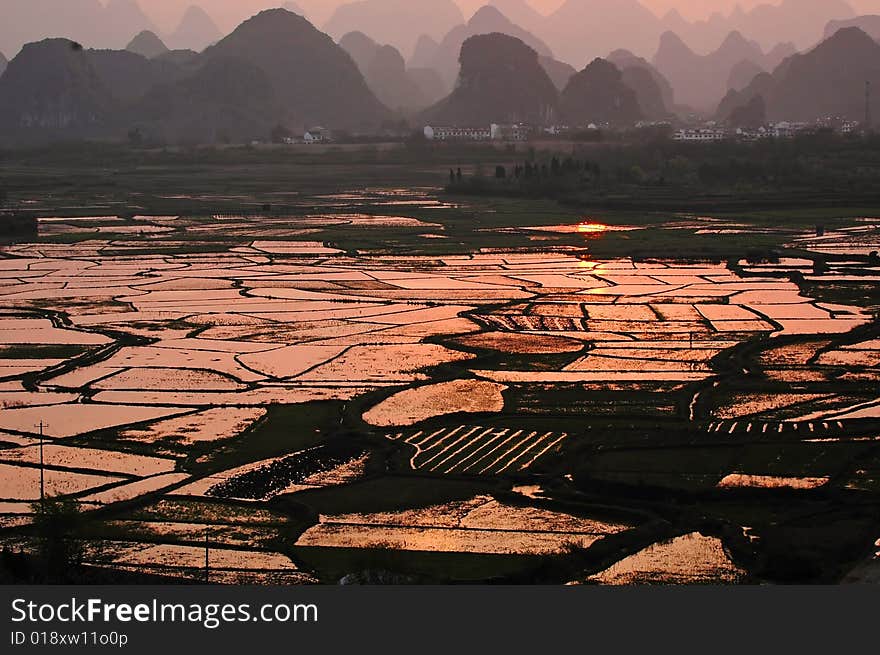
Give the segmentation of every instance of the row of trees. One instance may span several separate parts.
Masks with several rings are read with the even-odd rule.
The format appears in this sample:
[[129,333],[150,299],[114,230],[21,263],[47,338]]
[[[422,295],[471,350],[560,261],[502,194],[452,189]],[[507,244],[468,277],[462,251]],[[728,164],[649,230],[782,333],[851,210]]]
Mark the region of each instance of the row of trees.
[[523,162],[496,164],[494,177],[477,167],[469,176],[450,175],[449,190],[459,192],[513,194],[556,197],[562,194],[629,191],[646,188],[687,189],[726,193],[807,189],[813,192],[821,190],[870,193],[880,187],[880,137],[858,138],[822,133],[788,140],[741,143],[692,144],[675,142],[630,144],[609,144],[586,147],[570,145],[570,153],[549,152],[532,154]]
[[[539,180],[553,178],[563,178],[573,176],[586,177],[593,179],[601,176],[601,167],[598,163],[585,160],[577,160],[571,157],[560,158],[554,155],[549,161],[541,163],[527,160],[520,164],[514,164],[509,166],[499,165],[495,166],[494,179],[499,180]],[[449,176],[450,187],[466,182],[461,167],[455,170],[450,169]],[[482,167],[477,167],[473,177],[477,178],[486,177]]]

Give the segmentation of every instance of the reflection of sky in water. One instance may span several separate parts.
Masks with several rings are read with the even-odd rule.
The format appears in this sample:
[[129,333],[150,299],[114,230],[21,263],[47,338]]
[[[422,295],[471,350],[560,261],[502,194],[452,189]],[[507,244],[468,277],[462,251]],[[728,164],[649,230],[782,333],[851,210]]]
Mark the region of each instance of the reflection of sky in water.
[[600,223],[590,222],[582,222],[577,227],[577,232],[583,234],[600,234],[605,232],[608,230],[608,226]]

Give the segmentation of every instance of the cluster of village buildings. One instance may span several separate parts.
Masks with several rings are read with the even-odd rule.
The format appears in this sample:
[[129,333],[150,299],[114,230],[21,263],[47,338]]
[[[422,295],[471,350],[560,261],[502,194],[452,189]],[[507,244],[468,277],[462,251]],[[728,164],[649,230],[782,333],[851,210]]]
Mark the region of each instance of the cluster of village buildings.
[[746,141],[757,141],[767,139],[790,139],[800,135],[815,133],[822,129],[829,129],[839,134],[851,134],[858,131],[861,126],[859,122],[829,118],[810,123],[800,122],[781,121],[754,128],[739,127],[735,129],[722,126],[712,123],[708,123],[700,127],[689,127],[679,129],[673,132],[672,137],[675,141],[696,142],[714,142],[731,140]]
[[[710,143],[725,141],[757,141],[765,139],[788,139],[805,134],[814,133],[821,129],[829,129],[839,134],[851,134],[859,131],[863,127],[859,122],[831,117],[810,123],[782,121],[754,128],[732,128],[713,122],[677,128],[669,121],[641,122],[635,124],[634,128],[655,128],[668,130],[673,140],[681,142]],[[609,125],[591,123],[585,126],[575,127],[556,125],[540,127],[524,124],[494,124],[473,127],[451,126],[425,126],[422,131],[426,140],[441,142],[522,142],[542,138],[563,137],[570,134],[612,129]],[[314,144],[329,143],[333,141],[333,133],[322,127],[315,127],[304,131],[303,135],[286,137],[284,144]]]
[[525,141],[533,136],[537,129],[525,124],[516,124],[510,125],[492,124],[485,127],[455,127],[425,126],[423,132],[426,139],[434,141]]
[[[729,140],[754,141],[765,139],[787,139],[824,129],[830,129],[839,134],[852,134],[860,129],[861,123],[834,118],[827,118],[812,123],[783,121],[754,128],[730,128],[711,121],[700,125],[675,128],[669,121],[636,123],[635,128],[655,127],[669,130],[674,141],[710,143]],[[555,125],[540,128],[523,124],[505,125],[497,124],[475,127],[445,126],[425,126],[423,132],[427,140],[445,142],[471,142],[492,141],[517,142],[544,137],[562,136],[571,133],[606,129],[610,126],[592,124],[576,128],[560,125]]]

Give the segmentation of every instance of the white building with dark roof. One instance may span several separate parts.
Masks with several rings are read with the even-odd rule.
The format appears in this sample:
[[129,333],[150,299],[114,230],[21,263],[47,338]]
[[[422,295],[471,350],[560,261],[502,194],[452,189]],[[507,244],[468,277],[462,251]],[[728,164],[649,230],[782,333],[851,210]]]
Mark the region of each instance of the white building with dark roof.
[[436,141],[489,141],[492,137],[491,127],[464,127],[426,126],[424,129],[424,135],[426,139]]
[[329,131],[322,127],[315,127],[308,130],[304,133],[303,140],[304,143],[309,144],[324,143],[332,140]]

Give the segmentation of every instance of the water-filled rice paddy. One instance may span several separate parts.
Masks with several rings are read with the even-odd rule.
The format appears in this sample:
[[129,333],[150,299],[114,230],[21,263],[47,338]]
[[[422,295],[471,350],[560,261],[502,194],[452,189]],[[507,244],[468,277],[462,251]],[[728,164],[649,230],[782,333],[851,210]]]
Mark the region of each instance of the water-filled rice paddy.
[[603,571],[589,578],[589,582],[610,585],[657,584],[720,584],[734,582],[744,574],[728,557],[720,540],[695,533],[678,537],[667,542],[658,543],[622,560]]
[[[388,566],[425,579],[584,581],[607,584],[774,580],[774,554],[814,500],[832,517],[835,503],[855,502],[869,508],[880,488],[877,308],[822,289],[874,281],[880,273],[868,254],[876,229],[832,230],[823,238],[795,237],[792,254],[769,261],[614,257],[594,258],[588,245],[608,232],[638,238],[640,227],[587,221],[496,230],[497,246],[421,253],[402,245],[427,237],[461,243],[461,226],[446,222],[456,204],[376,190],[367,193],[372,211],[352,209],[364,194],[318,197],[308,212],[289,216],[149,216],[40,219],[41,241],[4,246],[0,252],[0,509],[0,537],[26,544],[31,502],[38,500],[41,465],[47,493],[71,498],[96,515],[88,539],[113,545],[87,559],[101,569],[200,579],[205,528],[213,535],[216,582],[305,582]],[[805,549],[803,559],[837,557],[829,571],[841,572],[861,555],[848,542],[837,550]],[[694,516],[711,517],[712,536],[693,525]],[[344,230],[376,235],[352,246]],[[668,499],[693,510],[666,512]],[[828,541],[820,520],[811,539]],[[550,239],[524,248],[521,237]],[[745,527],[759,538],[742,541]],[[382,205],[398,216],[374,213]]]
[[319,524],[305,532],[296,543],[302,547],[373,548],[380,546],[394,550],[487,553],[494,554],[545,554],[561,552],[569,543],[587,547],[603,536],[626,530],[629,526],[582,518],[544,510],[504,505],[484,495],[465,501],[395,513],[361,514],[322,516]]

